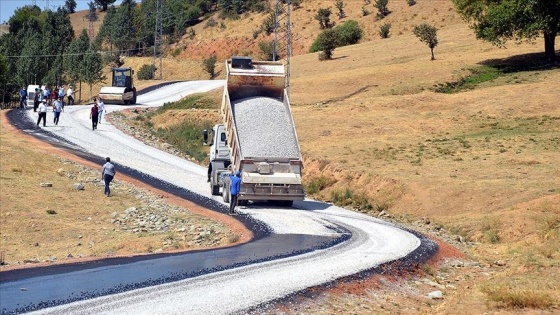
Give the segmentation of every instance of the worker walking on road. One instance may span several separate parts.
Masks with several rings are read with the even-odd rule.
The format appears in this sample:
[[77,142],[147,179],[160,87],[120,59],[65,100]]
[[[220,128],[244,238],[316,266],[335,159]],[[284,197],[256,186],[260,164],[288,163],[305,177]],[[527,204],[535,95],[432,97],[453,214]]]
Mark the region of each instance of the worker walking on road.
[[233,171],[232,170],[232,174],[228,175],[230,176],[230,195],[231,193],[230,201],[230,209],[229,213],[234,215],[235,211],[235,207],[237,206],[238,198],[239,190],[240,192],[241,175],[240,171],[237,171],[234,176]]
[[58,99],[54,101],[53,107],[54,117],[54,121],[53,121],[55,125],[58,125],[60,115],[63,110],[63,104],[61,100],[59,99]]
[[110,184],[114,177],[116,173],[115,167],[111,162],[110,158],[106,156],[106,163],[103,165],[102,170],[102,180],[104,180],[105,186],[105,195],[110,198]]
[[98,97],[97,99],[98,109],[98,123],[101,123],[103,111],[104,112],[106,113],[105,105],[101,98]]
[[90,113],[90,118],[92,121],[92,126],[93,130],[96,130],[97,128],[99,113],[99,109],[96,101],[94,98],[94,103]]
[[46,127],[46,119],[47,109],[47,105],[45,100],[43,100],[38,107],[38,118],[37,125],[38,127],[42,119],[43,122],[43,126]]

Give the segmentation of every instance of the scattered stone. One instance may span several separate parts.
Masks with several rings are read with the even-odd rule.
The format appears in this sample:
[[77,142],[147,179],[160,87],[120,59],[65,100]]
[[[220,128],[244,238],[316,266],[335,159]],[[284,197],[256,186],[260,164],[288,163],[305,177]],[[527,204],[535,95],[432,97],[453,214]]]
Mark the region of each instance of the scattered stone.
[[80,183],[75,183],[74,185],[74,189],[80,191],[78,190],[83,190],[85,189],[84,185],[83,185]]
[[506,266],[507,262],[506,264],[506,261],[502,260],[497,260],[493,262],[494,265],[502,267],[500,266]]
[[66,258],[74,258],[74,256],[70,253],[69,253]]
[[46,182],[42,182],[41,184],[40,182],[40,187],[52,187],[53,185],[52,183]]
[[57,171],[57,175],[58,174],[61,176],[65,175],[66,172],[65,171],[63,168],[59,168]]
[[437,291],[433,291],[428,294],[428,298],[433,299],[443,299],[443,292],[438,290]]

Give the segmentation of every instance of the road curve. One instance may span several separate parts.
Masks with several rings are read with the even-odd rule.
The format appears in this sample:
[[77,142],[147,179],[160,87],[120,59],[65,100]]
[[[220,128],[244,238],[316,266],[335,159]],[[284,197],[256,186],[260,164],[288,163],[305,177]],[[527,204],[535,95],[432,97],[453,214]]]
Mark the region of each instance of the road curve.
[[[436,244],[418,234],[374,218],[328,204],[309,200],[294,203],[294,208],[271,208],[265,204],[240,209],[239,219],[249,227],[257,229],[255,241],[232,248],[171,255],[159,255],[138,259],[108,260],[64,268],[47,268],[36,271],[0,273],[1,313],[13,313],[36,310],[42,314],[107,314],[111,313],[134,314],[223,314],[240,312],[309,288],[372,269],[395,260],[420,262],[430,257],[437,249]],[[104,156],[110,156],[119,169],[130,173],[148,183],[198,202],[215,211],[227,211],[220,198],[212,196],[206,180],[206,169],[180,158],[147,146],[104,122],[94,132],[89,119],[89,106],[72,106],[65,109],[58,126],[52,126],[49,114],[47,127],[36,127],[32,122],[37,115],[28,109],[25,114],[13,113],[13,120],[22,130],[65,147],[100,164]],[[223,87],[224,81],[195,81],[170,84],[138,96],[139,106],[160,106],[164,103],[177,100],[189,94]],[[125,107],[107,104],[107,112],[120,110]],[[18,120],[17,115],[26,117]]]

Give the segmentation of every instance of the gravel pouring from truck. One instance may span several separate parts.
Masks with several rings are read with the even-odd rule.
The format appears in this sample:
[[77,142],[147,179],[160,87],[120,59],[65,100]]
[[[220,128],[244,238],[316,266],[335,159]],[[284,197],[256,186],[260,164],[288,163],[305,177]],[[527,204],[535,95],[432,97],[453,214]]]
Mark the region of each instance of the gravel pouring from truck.
[[[285,74],[283,62],[254,61],[245,57],[234,57],[226,62],[227,80],[224,92],[221,110],[224,124],[214,126],[213,131],[209,171],[209,181],[213,194],[218,194],[221,186],[224,201],[229,202],[229,177],[223,175],[237,170],[241,172],[241,188],[238,199],[241,204],[246,204],[250,200],[278,201],[285,205],[291,205],[294,200],[303,200],[305,196],[301,178],[301,173],[303,165],[299,145],[288,98],[285,87]],[[216,158],[221,154],[218,154],[225,143],[227,147],[229,160]]]

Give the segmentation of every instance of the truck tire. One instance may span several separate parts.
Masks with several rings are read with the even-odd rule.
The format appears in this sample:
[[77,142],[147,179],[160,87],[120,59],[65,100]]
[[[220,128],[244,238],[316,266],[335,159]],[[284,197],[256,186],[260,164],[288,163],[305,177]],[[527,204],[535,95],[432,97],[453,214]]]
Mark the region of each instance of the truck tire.
[[226,203],[229,203],[230,202],[229,189],[227,189],[227,186],[224,186],[222,192],[223,201]]
[[220,186],[218,185],[213,185],[211,182],[211,187],[212,195],[219,195],[220,193]]

